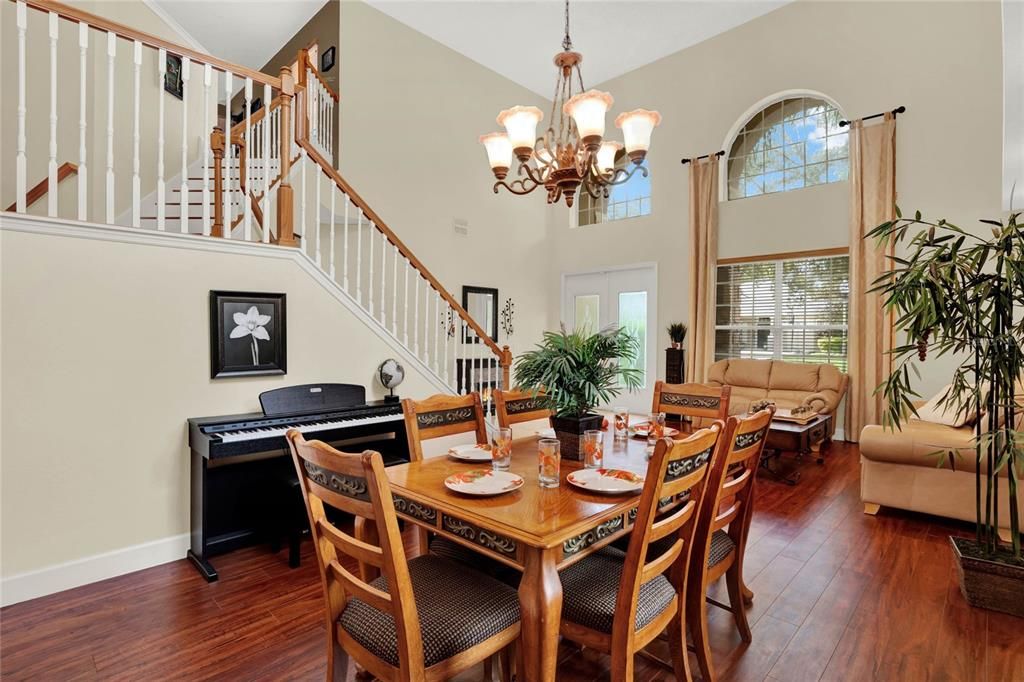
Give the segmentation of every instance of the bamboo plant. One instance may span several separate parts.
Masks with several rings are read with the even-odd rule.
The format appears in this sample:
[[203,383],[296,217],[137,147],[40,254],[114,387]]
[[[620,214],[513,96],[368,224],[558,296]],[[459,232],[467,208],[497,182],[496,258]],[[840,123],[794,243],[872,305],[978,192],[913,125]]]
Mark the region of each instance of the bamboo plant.
[[[911,399],[919,397],[912,387],[911,374],[920,377],[914,359],[924,361],[929,353],[952,356],[957,362],[949,389],[939,400],[947,412],[973,417],[975,433],[976,543],[981,557],[1022,565],[1017,489],[1024,464],[1024,432],[1017,431],[1016,416],[1021,407],[1014,392],[1024,366],[1024,317],[1019,311],[1024,309],[1024,226],[1018,224],[1020,212],[1009,213],[1005,221],[981,220],[991,231],[985,234],[970,232],[944,220],[927,221],[917,212],[913,218],[904,218],[897,207],[897,220],[881,224],[867,235],[878,240],[880,249],[902,244],[901,255],[889,256],[893,267],[874,282],[871,290],[881,293],[886,310],[892,313],[896,332],[905,334],[906,343],[893,348],[893,373],[878,387],[887,401],[886,426],[899,428],[901,421],[916,412]],[[999,474],[1005,470],[1012,538],[1008,548],[998,538]]]

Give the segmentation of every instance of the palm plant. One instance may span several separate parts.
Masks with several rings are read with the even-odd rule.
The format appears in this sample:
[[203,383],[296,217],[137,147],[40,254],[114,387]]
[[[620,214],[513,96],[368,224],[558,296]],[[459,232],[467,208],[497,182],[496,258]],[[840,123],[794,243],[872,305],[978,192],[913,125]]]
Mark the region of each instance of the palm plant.
[[623,388],[634,390],[641,387],[643,374],[642,370],[628,366],[639,356],[640,342],[624,328],[608,327],[592,335],[580,330],[569,333],[563,324],[559,332],[549,331],[544,333],[542,342],[534,349],[520,355],[515,364],[516,381],[522,389],[535,391],[546,409],[551,409],[558,418],[582,418],[590,413],[600,404],[606,404],[619,395]]
[[671,341],[675,344],[682,344],[687,334],[687,326],[682,323],[676,322],[671,324],[666,328]]
[[[981,220],[991,228],[990,235],[978,236],[944,220],[934,222],[922,219],[919,211],[913,218],[903,218],[897,208],[897,219],[878,226],[867,235],[878,239],[881,247],[905,243],[906,255],[890,257],[894,267],[877,279],[871,290],[882,293],[887,311],[893,312],[895,330],[904,332],[908,342],[893,349],[894,371],[879,388],[887,400],[886,424],[898,428],[902,419],[916,413],[911,400],[919,395],[912,389],[911,372],[918,373],[913,358],[924,360],[929,352],[953,356],[959,361],[949,389],[939,400],[950,411],[974,418],[976,469],[976,554],[986,559],[1022,566],[1017,490],[1024,461],[1024,433],[1016,430],[1015,415],[1021,408],[1014,394],[1024,366],[1024,316],[1014,314],[1014,308],[1024,306],[1024,232],[1018,223],[1020,212],[1011,213],[1005,221]],[[998,483],[1005,470],[1012,537],[1008,549],[998,537]]]

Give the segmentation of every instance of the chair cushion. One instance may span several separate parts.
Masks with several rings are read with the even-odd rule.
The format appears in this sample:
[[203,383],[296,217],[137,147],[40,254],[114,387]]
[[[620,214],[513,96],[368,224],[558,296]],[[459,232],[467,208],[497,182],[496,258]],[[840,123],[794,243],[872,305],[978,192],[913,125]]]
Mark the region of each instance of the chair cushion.
[[521,572],[492,558],[445,537],[437,536],[430,542],[429,551],[433,554],[452,561],[469,567],[515,588],[519,586],[522,576]]
[[[563,590],[563,604],[562,615],[564,619],[603,633],[611,633],[616,610],[616,603],[625,553],[612,547],[606,547],[568,567],[560,573]],[[635,623],[636,630],[642,628],[667,608],[676,592],[665,575],[659,575],[640,587]]]
[[[495,579],[446,559],[428,554],[408,561],[408,565],[421,631],[425,666],[429,667],[464,651],[493,636],[520,621],[520,608],[516,591]],[[357,599],[351,599],[337,622],[355,641],[392,666],[399,666],[396,632],[393,617]],[[370,584],[383,591],[388,591],[387,579],[381,576]]]
[[725,530],[717,530],[712,535],[708,558],[708,567],[712,567],[724,561],[735,550],[735,543]]

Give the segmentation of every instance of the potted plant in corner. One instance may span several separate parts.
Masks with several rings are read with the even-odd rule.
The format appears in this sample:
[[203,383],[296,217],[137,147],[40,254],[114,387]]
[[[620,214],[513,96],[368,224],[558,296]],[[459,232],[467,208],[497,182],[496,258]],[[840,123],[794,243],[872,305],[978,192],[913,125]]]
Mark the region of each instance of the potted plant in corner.
[[[1018,498],[1019,479],[1024,465],[1024,432],[1017,431],[1022,406],[1015,392],[1024,366],[1024,318],[1013,310],[1024,305],[1024,235],[1019,224],[1020,212],[1011,213],[1004,222],[985,220],[991,231],[984,235],[971,233],[943,220],[932,222],[922,220],[919,212],[911,219],[903,218],[897,208],[897,220],[880,225],[867,236],[877,238],[882,246],[905,243],[907,254],[891,258],[895,267],[875,281],[872,290],[880,292],[895,318],[895,330],[905,332],[907,344],[893,348],[894,371],[879,388],[887,399],[886,425],[899,428],[901,421],[916,411],[910,400],[917,395],[911,386],[911,363],[915,356],[924,361],[930,351],[959,360],[949,389],[940,400],[951,411],[974,418],[974,445],[976,461],[976,532],[974,538],[951,538],[963,594],[970,604],[1024,617],[1024,562],[1022,558]],[[1005,541],[999,537],[1000,501],[1009,517],[1010,537]]]
[[586,430],[602,428],[603,416],[592,411],[599,405],[607,403],[621,393],[622,389],[635,390],[642,385],[642,370],[630,366],[639,355],[640,342],[623,328],[608,327],[594,334],[578,331],[568,333],[563,324],[559,332],[545,332],[542,341],[535,349],[520,355],[515,364],[515,376],[521,390],[533,391],[545,409],[552,410],[550,422],[561,444],[562,456],[569,458],[580,459],[579,439]]
[[685,324],[677,322],[669,324],[667,330],[673,349],[681,349],[687,333],[687,328]]

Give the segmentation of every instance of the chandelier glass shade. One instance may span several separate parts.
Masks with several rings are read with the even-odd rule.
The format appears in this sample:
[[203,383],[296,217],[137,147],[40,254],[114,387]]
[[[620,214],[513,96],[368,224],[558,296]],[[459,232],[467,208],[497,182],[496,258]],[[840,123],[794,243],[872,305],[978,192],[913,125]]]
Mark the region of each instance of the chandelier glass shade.
[[[648,172],[643,163],[650,146],[651,133],[661,120],[659,112],[640,109],[618,114],[614,125],[622,131],[624,144],[606,139],[606,117],[614,102],[611,93],[584,89],[580,66],[583,55],[573,50],[569,32],[568,0],[565,6],[565,35],[560,52],[554,58],[558,73],[547,129],[538,137],[538,128],[544,119],[543,111],[534,106],[515,106],[499,113],[496,122],[506,130],[483,135],[478,139],[485,147],[490,167],[496,179],[493,189],[496,194],[502,187],[515,194],[527,194],[542,186],[546,190],[548,203],[558,203],[563,197],[570,208],[578,192],[585,191],[594,199],[608,196],[610,187],[628,181],[637,171],[646,176]],[[631,163],[625,168],[616,168],[616,157],[623,148]],[[508,176],[515,163],[517,178],[509,181]]]

